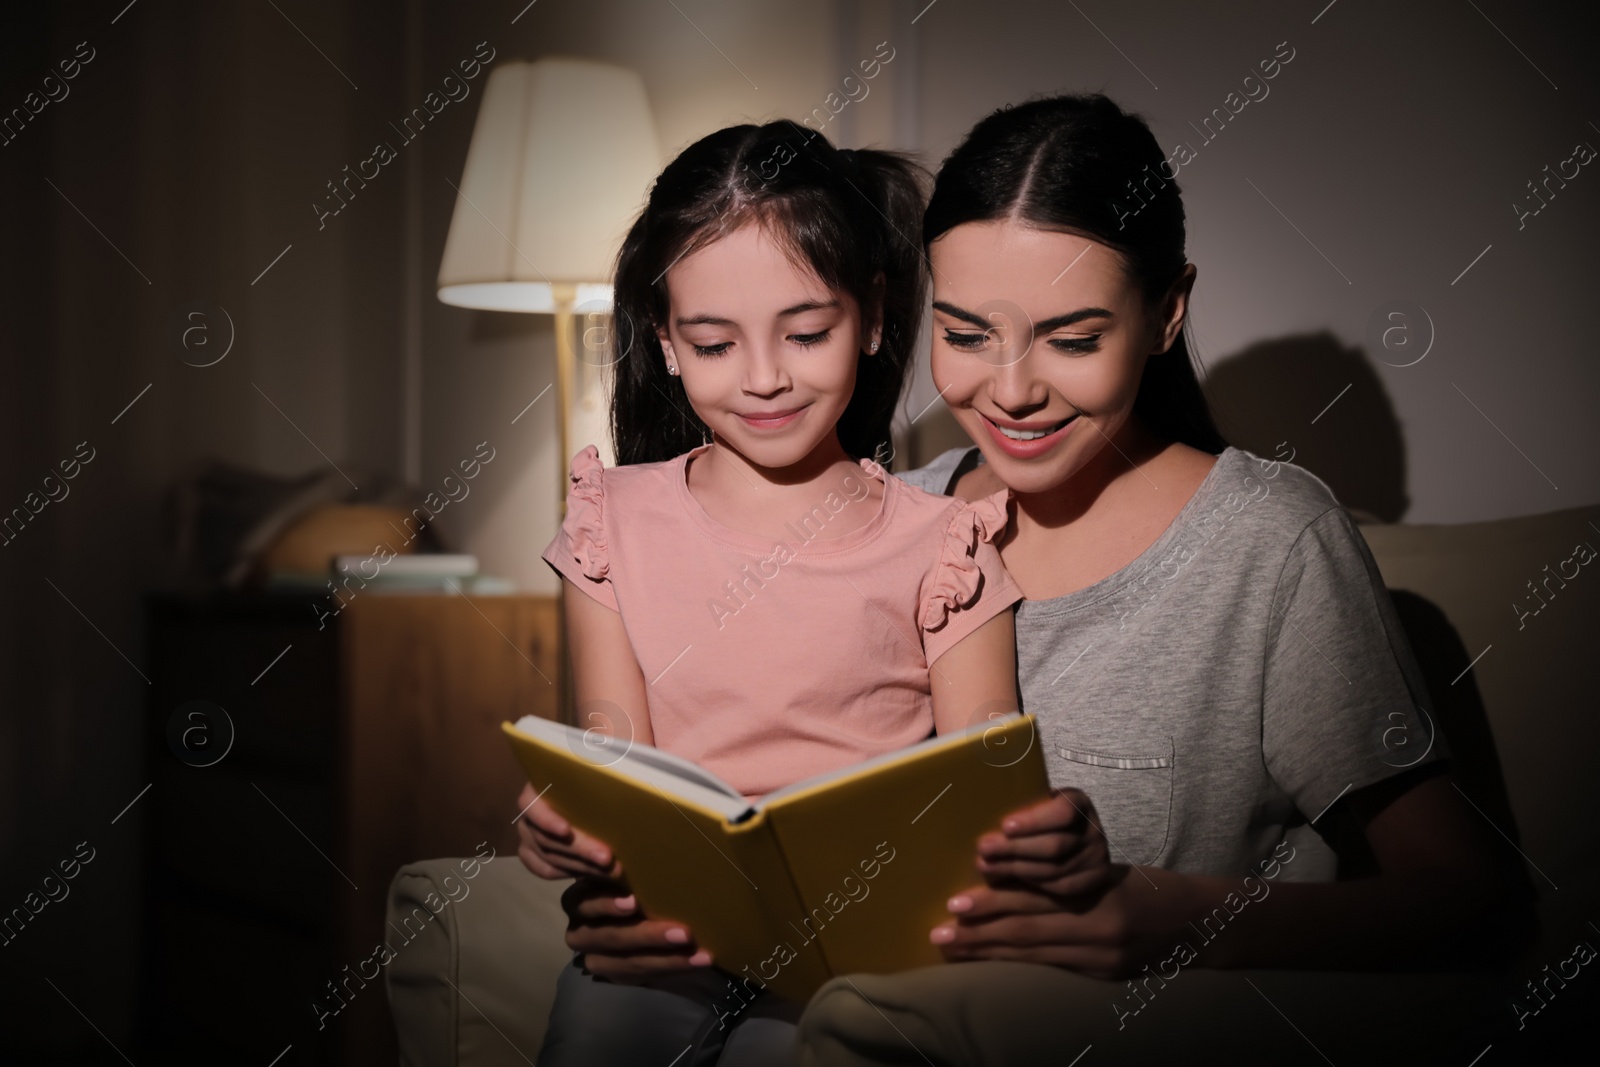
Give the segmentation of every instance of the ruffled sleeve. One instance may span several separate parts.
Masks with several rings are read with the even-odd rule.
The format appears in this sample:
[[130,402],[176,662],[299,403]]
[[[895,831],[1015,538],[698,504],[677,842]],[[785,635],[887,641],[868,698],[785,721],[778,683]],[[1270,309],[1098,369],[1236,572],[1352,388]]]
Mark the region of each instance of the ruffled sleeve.
[[1021,599],[1023,595],[1006,572],[993,542],[1006,526],[1009,492],[1003,489],[992,495],[954,507],[944,534],[940,557],[926,584],[919,610],[919,625],[923,632],[925,657],[930,664],[974,630]]
[[600,602],[616,610],[617,604],[609,573],[610,569],[604,506],[604,470],[597,448],[591,445],[579,452],[572,460],[565,516],[560,529],[541,557],[558,572]]

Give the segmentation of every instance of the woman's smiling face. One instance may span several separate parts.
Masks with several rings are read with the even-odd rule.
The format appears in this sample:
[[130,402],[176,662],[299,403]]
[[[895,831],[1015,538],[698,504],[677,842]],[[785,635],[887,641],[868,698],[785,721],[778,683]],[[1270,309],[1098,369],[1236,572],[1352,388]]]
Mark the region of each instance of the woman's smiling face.
[[932,375],[947,405],[1003,483],[1022,495],[1049,491],[1077,473],[1128,426],[1147,358],[1170,347],[1181,327],[1187,292],[1166,321],[1152,323],[1140,288],[1126,273],[1120,253],[1085,237],[1005,220],[962,224],[942,235],[929,246],[934,279]]

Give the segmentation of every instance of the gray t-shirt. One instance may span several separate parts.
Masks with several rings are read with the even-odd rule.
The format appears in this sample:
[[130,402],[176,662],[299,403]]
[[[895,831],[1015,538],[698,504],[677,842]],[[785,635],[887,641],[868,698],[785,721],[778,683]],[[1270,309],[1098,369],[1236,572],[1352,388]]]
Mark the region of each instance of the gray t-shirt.
[[[1080,788],[1093,800],[1116,861],[1239,878],[1286,838],[1296,851],[1281,876],[1298,881],[1327,881],[1336,875],[1335,855],[1310,824],[1344,794],[1447,755],[1421,677],[1372,557],[1351,519],[1322,482],[1303,469],[1228,448],[1164,534],[1128,566],[1086,588],[1061,597],[1021,603],[1016,618],[1021,706],[1036,716],[1053,786]],[[972,449],[955,449],[900,477],[931,492],[949,492],[956,468]]]

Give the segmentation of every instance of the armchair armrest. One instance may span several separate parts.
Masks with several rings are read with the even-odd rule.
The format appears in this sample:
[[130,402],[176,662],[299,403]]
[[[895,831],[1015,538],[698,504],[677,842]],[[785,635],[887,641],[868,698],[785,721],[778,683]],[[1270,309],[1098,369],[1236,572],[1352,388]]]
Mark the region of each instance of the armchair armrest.
[[560,907],[560,895],[571,882],[539,880],[512,855],[483,862],[472,859],[431,859],[401,867],[388,887],[387,918],[394,958],[385,966],[385,986],[396,1029],[402,1067],[522,1067],[534,1060],[544,1037],[557,977],[573,955],[564,942],[566,919]]

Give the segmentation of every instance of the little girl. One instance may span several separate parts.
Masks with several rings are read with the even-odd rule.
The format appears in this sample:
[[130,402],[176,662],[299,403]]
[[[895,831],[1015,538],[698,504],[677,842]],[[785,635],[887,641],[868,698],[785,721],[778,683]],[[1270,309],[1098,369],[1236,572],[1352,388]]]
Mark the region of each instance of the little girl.
[[[929,494],[891,477],[870,457],[888,447],[890,420],[903,388],[922,311],[924,276],[916,235],[922,203],[917,168],[889,152],[836,150],[823,138],[790,122],[726,128],[690,146],[663,171],[622,247],[616,270],[612,430],[620,465],[605,470],[592,446],[573,459],[566,518],[543,557],[561,574],[577,709],[582,723],[692,759],[753,800],[782,786],[982,721],[991,709],[1016,707],[1012,605],[1021,598],[991,543],[1006,522],[1006,491],[972,503]],[[540,1067],[571,1063],[678,1063],[784,1062],[792,1028],[776,1027],[763,1039],[763,1016],[792,1020],[800,1009],[766,992],[733,1017],[715,1008],[729,978],[701,951],[693,969],[644,984],[615,984],[590,975],[577,959],[561,976]],[[537,870],[549,877],[621,874],[603,853],[585,855],[543,801],[529,811]]]

